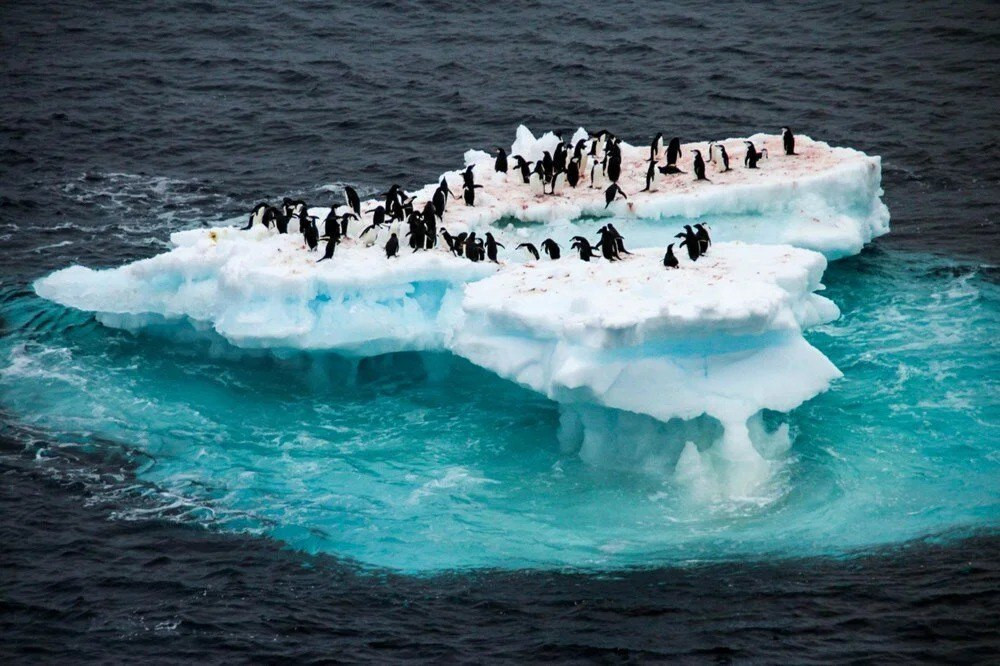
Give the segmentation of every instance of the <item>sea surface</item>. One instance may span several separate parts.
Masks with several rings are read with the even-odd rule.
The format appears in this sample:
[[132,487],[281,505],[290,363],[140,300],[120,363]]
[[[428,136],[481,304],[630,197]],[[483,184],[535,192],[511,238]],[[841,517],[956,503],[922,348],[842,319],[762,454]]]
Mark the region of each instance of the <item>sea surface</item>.
[[[210,2],[4,3],[0,8],[0,548],[0,656],[7,662],[591,661],[629,663],[671,658],[692,662],[995,662],[1000,654],[1000,284],[1000,168],[994,154],[1000,149],[1000,7],[995,3],[802,3],[781,7],[741,3],[330,3],[254,1],[232,6]],[[832,262],[823,280],[844,316],[806,335],[846,376],[787,417],[793,446],[757,502],[696,501],[656,474],[592,467],[558,450],[556,404],[449,355],[400,354],[351,363],[331,354],[247,352],[201,336],[124,333],[36,297],[31,281],[67,265],[114,266],[166,250],[170,232],[234,220],[260,200],[294,196],[322,206],[351,183],[364,194],[423,184],[459,164],[464,150],[509,144],[521,122],[536,131],[607,127],[636,144],[659,131],[693,140],[791,128],[818,139],[880,155],[893,230],[857,256]]]

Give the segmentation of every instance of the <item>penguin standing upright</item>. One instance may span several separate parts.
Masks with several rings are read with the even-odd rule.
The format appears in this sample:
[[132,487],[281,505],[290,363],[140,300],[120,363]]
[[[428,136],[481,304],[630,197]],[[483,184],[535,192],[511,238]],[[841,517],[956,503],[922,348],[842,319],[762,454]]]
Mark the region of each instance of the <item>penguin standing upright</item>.
[[673,252],[674,244],[669,244],[666,251],[663,261],[664,266],[668,268],[679,268],[679,263],[676,257]]
[[645,178],[646,182],[645,188],[641,191],[651,191],[655,181],[657,170],[657,163],[653,160],[649,160],[649,162]]
[[547,239],[542,242],[542,248],[552,260],[556,260],[560,258],[561,254],[560,246],[552,239]]
[[616,249],[619,254],[633,254],[626,250],[624,244],[624,238],[610,222],[607,226],[608,231],[613,235],[616,245]]
[[[729,157],[724,145],[720,144],[710,144],[709,148],[710,156],[710,162],[715,162],[719,168],[719,172],[727,172],[731,170],[729,164]],[[716,162],[714,156],[716,152],[719,154],[719,160]]]
[[361,208],[360,199],[355,189],[350,186],[345,186],[344,189],[345,199],[349,208],[353,211],[359,219],[361,215]]
[[579,158],[575,157],[571,159],[567,168],[566,179],[571,187],[575,188],[579,182],[580,178],[580,162]]
[[486,232],[486,241],[485,245],[486,249],[486,254],[489,260],[495,263],[498,263],[497,258],[497,247],[505,247],[504,245],[496,241],[491,232]]
[[795,138],[791,130],[787,127],[782,127],[782,137],[784,150],[786,155],[795,155]]
[[658,132],[655,136],[650,146],[650,154],[649,161],[654,162],[659,162],[661,154],[663,150],[663,132]]
[[620,258],[617,251],[617,244],[614,236],[606,226],[599,229],[600,238],[599,242],[594,246],[600,249],[604,258],[610,261],[614,261]]
[[700,223],[693,225],[696,230],[696,238],[698,242],[699,255],[703,255],[706,254],[708,249],[711,244],[711,239],[709,233],[704,225]]
[[391,258],[398,255],[399,245],[398,236],[393,232],[390,237],[385,246],[385,252],[387,258]]
[[752,141],[748,141],[744,141],[747,146],[747,150],[744,161],[745,166],[750,169],[756,169],[759,161],[762,157],[767,157],[767,152],[766,148],[759,151],[757,151]]
[[476,236],[475,232],[471,232],[465,240],[464,244],[465,254],[468,259],[474,262],[479,262],[479,254],[476,245]]
[[622,159],[620,153],[615,152],[608,158],[607,171],[607,178],[613,183],[617,183],[621,174],[621,167]]
[[693,164],[693,169],[697,180],[702,181],[708,181],[705,174],[705,163],[699,150],[696,149],[692,151],[694,155]]
[[463,196],[465,204],[469,206],[475,206],[475,190],[484,186],[480,185],[466,185],[463,189]]
[[508,173],[508,164],[507,155],[503,148],[499,147],[496,147],[497,154],[494,165],[495,171],[499,173]]
[[675,237],[683,239],[679,245],[679,247],[686,247],[690,258],[692,261],[696,261],[700,255],[699,249],[700,247],[700,243],[697,238],[696,234],[692,229],[690,225],[684,225],[685,232],[677,234]]
[[530,163],[525,160],[519,155],[515,155],[511,157],[515,160],[515,167],[520,173],[524,184],[529,184],[531,173]]
[[425,228],[425,249],[431,249],[436,246],[437,235],[436,212],[432,203],[428,201],[424,207],[421,215]]
[[679,138],[675,137],[671,139],[668,145],[667,152],[667,166],[675,166],[678,158],[682,156],[681,144],[680,143]]

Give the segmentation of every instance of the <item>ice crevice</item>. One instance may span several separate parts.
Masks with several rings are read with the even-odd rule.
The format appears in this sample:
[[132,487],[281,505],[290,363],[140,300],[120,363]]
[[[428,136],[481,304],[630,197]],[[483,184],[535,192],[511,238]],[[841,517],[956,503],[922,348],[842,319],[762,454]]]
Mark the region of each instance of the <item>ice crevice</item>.
[[[684,173],[647,194],[633,181],[649,149],[623,145],[623,186],[630,198],[605,208],[602,191],[583,187],[552,196],[532,194],[515,173],[495,174],[490,156],[472,150],[465,156],[483,187],[473,208],[452,201],[442,224],[451,231],[490,230],[508,247],[499,264],[469,262],[439,248],[386,259],[382,248],[345,240],[332,260],[318,264],[293,227],[286,236],[258,227],[244,233],[233,226],[176,232],[171,251],[113,269],[65,268],[35,282],[38,295],[63,305],[93,312],[104,325],[132,330],[183,322],[207,329],[241,348],[330,350],[355,359],[402,351],[447,351],[551,398],[560,405],[559,445],[594,465],[667,474],[705,498],[753,498],[790,442],[787,426],[765,423],[764,413],[786,413],[826,389],[841,373],[803,337],[803,330],[839,317],[838,307],[820,294],[827,259],[854,253],[873,238],[888,231],[888,213],[881,201],[879,159],[799,136],[800,156],[779,156],[780,136],[754,135],[757,146],[772,148],[757,174],[736,164],[742,140],[729,140],[733,172],[709,173],[713,184],[697,183]],[[579,261],[568,247],[569,235],[595,237],[596,217],[613,219],[632,253],[620,261]],[[710,220],[715,242],[706,256],[670,271],[661,265],[665,246],[683,223]],[[554,237],[565,249],[561,260],[525,260],[511,252],[516,243]],[[532,159],[557,138],[550,134],[537,139],[522,126],[510,152]],[[415,192],[418,202],[429,196],[433,185]],[[459,190],[458,171],[444,175]]]

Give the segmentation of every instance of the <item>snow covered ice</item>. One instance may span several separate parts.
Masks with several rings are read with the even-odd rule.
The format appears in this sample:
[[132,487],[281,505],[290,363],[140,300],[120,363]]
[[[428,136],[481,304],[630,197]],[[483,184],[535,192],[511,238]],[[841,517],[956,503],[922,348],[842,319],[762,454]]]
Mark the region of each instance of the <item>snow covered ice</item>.
[[[605,207],[603,190],[563,185],[555,195],[534,194],[515,171],[494,173],[492,156],[473,150],[464,155],[481,185],[474,208],[450,201],[441,226],[452,232],[492,230],[504,247],[499,264],[470,262],[442,248],[414,253],[404,246],[399,257],[387,260],[380,241],[370,248],[350,239],[341,244],[332,260],[317,264],[318,254],[307,252],[294,224],[286,236],[258,226],[247,232],[233,227],[175,232],[171,251],[107,271],[73,266],[36,281],[36,293],[59,304],[93,312],[106,325],[134,329],[178,321],[210,328],[237,347],[330,350],[354,357],[401,351],[447,350],[557,401],[562,408],[560,443],[594,465],[649,469],[669,474],[709,495],[746,496],[768,476],[769,459],[788,446],[788,431],[765,429],[763,411],[787,412],[827,388],[840,372],[802,336],[803,329],[837,318],[838,307],[818,294],[827,259],[855,253],[871,239],[888,231],[888,212],[880,200],[880,159],[797,136],[797,156],[783,155],[780,136],[754,135],[751,140],[771,153],[756,171],[742,168],[743,140],[725,140],[733,171],[722,172],[709,163],[710,183],[696,182],[690,172],[690,150],[698,148],[708,157],[708,143],[685,144],[679,166],[689,173],[663,177],[652,192],[642,192],[648,147],[622,146],[624,199]],[[569,247],[569,236],[582,235],[596,241],[596,228],[608,221],[615,223],[633,254],[618,262],[580,261]],[[684,223],[710,223],[715,244],[696,264],[679,251],[680,269],[662,267],[664,248]],[[528,260],[513,248],[523,240],[538,243],[550,236],[563,246],[562,260]],[[558,140],[551,133],[537,139],[522,126],[510,152],[533,160]],[[414,192],[418,207],[432,195],[436,183]],[[453,191],[461,191],[460,171],[445,174]],[[313,208],[309,213],[323,217],[329,209]],[[356,237],[361,228],[353,222],[348,235]]]

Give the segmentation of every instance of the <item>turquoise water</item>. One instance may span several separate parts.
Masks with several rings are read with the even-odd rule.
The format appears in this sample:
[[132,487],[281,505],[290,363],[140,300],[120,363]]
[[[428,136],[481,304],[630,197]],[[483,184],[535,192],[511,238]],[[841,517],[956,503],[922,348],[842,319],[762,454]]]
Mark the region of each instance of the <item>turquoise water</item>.
[[136,454],[138,483],[126,477],[106,490],[126,500],[113,517],[122,520],[159,518],[268,535],[305,551],[331,553],[369,565],[413,571],[471,567],[619,567],[764,554],[796,555],[842,553],[873,545],[997,524],[1000,513],[1000,409],[998,401],[1000,290],[979,268],[924,255],[872,250],[831,264],[824,281],[844,317],[807,335],[846,375],[831,388],[787,417],[794,442],[755,502],[704,501],[661,475],[596,469],[559,450],[558,405],[447,354],[397,354],[354,363],[328,354],[248,352],[180,330],[135,335],[102,327],[87,315],[57,307],[24,290],[8,289],[2,294],[5,335],[0,341],[0,407],[22,427],[42,433],[37,453],[42,458],[68,451],[129,450]]

